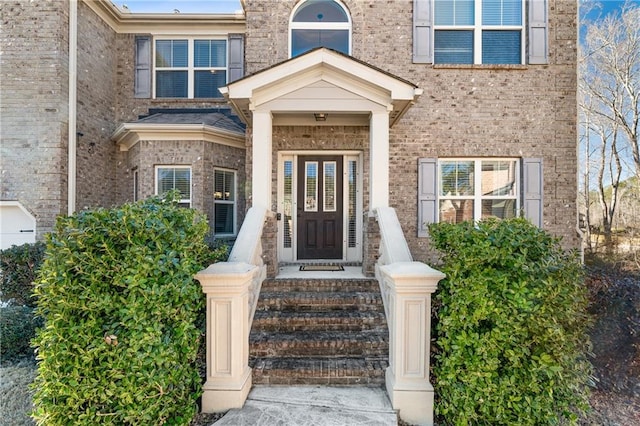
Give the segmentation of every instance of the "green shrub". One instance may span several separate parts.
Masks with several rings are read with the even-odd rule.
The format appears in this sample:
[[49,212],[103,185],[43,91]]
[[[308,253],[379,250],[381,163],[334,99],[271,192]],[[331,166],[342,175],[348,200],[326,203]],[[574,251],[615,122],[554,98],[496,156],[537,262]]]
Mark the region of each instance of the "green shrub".
[[38,375],[34,383],[34,417],[40,424],[55,425],[70,424],[81,425],[109,424],[130,425],[187,424],[196,412],[196,401],[200,393],[200,382],[195,363],[198,347],[199,331],[195,323],[203,302],[202,291],[192,276],[202,268],[208,250],[204,242],[207,226],[203,216],[193,210],[178,207],[173,199],[152,199],[118,208],[86,211],[58,220],[55,230],[48,238],[46,256],[36,288],[39,301],[37,310],[45,319],[45,326],[38,331],[34,343],[38,348]]
[[42,327],[42,318],[33,315],[33,308],[25,306],[8,306],[0,308],[0,358],[4,361],[14,360],[20,358],[29,357],[33,358],[33,350],[30,345],[30,341],[35,335],[36,328]]
[[436,299],[438,304],[434,372],[437,400],[436,410],[446,424],[465,425],[537,425],[576,422],[577,414],[586,409],[591,368],[586,356],[589,342],[586,332],[589,323],[586,292],[582,284],[583,270],[575,256],[562,250],[558,241],[522,218],[500,221],[493,220],[455,225],[444,223],[431,225],[429,229],[433,245],[443,255],[442,271],[448,276],[441,283]]
[[43,260],[45,244],[41,242],[33,244],[25,244],[16,246],[0,251],[0,294],[2,302],[9,302],[14,305],[35,307],[37,301],[33,296],[33,282],[36,280],[37,272]]

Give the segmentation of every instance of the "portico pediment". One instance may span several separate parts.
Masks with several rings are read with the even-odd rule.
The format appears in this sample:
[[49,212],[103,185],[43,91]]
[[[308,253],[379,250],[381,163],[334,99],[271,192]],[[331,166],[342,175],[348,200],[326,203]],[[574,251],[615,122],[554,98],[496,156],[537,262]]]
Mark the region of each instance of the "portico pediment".
[[417,98],[423,92],[413,84],[346,55],[324,48],[319,48],[232,83],[221,90],[239,115],[248,124],[252,123],[254,110],[270,111],[274,118],[274,123],[291,124],[310,124],[314,122],[312,113],[327,113],[332,121],[325,124],[359,124],[366,121],[368,116],[373,112],[389,111],[390,127]]

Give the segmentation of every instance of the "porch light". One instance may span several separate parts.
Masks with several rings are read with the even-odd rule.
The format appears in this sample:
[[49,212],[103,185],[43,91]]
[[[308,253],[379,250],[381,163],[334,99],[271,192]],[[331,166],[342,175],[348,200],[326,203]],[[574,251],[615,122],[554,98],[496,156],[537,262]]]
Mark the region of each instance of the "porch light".
[[326,121],[328,114],[326,113],[314,113],[315,120],[318,121]]

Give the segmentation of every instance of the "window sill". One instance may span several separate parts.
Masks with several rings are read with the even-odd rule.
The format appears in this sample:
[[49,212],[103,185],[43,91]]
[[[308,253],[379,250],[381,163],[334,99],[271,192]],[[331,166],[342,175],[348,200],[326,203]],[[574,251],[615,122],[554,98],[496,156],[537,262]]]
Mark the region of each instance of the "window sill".
[[468,69],[491,70],[526,70],[530,67],[525,64],[433,64],[433,69]]

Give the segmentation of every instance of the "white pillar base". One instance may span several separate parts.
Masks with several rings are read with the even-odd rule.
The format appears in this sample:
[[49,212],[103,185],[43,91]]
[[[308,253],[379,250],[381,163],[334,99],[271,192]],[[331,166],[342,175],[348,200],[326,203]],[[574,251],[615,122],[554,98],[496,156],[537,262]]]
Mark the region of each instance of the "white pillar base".
[[434,390],[430,383],[427,383],[427,387],[424,387],[424,383],[414,389],[400,389],[396,388],[395,379],[390,368],[387,368],[385,380],[387,393],[393,408],[398,411],[400,419],[410,424],[415,425],[434,426],[434,420],[433,415],[434,411]]
[[223,385],[217,384],[213,381],[208,381],[203,385],[202,404],[201,412],[208,413],[224,412],[234,408],[242,408],[252,387],[251,370],[250,368],[245,378],[244,382],[238,385],[228,384]]

